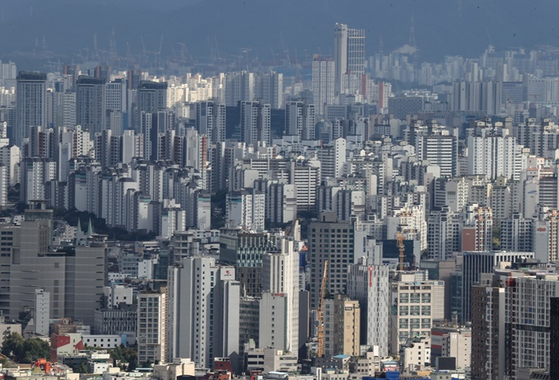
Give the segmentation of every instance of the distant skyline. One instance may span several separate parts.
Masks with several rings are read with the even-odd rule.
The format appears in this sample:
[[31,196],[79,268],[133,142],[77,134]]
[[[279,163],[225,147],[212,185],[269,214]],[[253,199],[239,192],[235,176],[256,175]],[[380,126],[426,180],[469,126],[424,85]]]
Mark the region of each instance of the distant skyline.
[[462,55],[466,57],[478,57],[490,43],[500,50],[522,46],[529,50],[545,44],[559,46],[559,35],[555,28],[554,16],[559,7],[555,0],[497,0],[493,1],[479,0],[393,0],[281,0],[168,0],[161,2],[146,0],[93,0],[86,2],[70,0],[43,1],[39,0],[24,0],[18,1],[0,0],[0,59],[17,61],[21,68],[38,69],[37,65],[49,60],[68,62],[78,62],[86,58],[115,52],[120,56],[146,54],[156,55],[161,47],[160,59],[184,56],[203,62],[219,57],[229,60],[242,53],[260,61],[270,61],[287,52],[298,61],[308,60],[314,54],[333,55],[333,31],[335,22],[344,23],[353,28],[365,29],[367,36],[366,57],[378,51],[381,35],[385,54],[409,42],[411,17],[415,19],[415,38],[421,51],[421,61],[440,61],[446,55]]

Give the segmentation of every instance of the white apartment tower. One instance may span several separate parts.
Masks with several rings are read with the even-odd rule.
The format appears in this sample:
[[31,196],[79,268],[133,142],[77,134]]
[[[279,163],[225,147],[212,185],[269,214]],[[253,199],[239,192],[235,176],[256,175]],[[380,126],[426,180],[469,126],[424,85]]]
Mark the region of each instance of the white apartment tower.
[[137,327],[138,357],[139,363],[152,362],[150,363],[161,362],[165,362],[167,354],[167,338],[166,334],[167,318],[167,301],[165,287],[160,292],[142,293],[138,295]]
[[374,260],[368,258],[362,257],[357,264],[350,265],[348,271],[347,292],[350,297],[359,301],[359,304],[362,311],[361,328],[361,344],[371,347],[380,356],[387,356],[389,353],[389,325],[390,301],[389,270],[388,266],[373,264]]
[[214,258],[202,256],[195,257],[185,257],[169,269],[169,275],[167,292],[168,302],[168,347],[167,360],[178,357],[189,357],[200,367],[211,368],[214,357],[228,356],[239,349],[239,317],[240,283],[235,280],[235,268],[216,265]]
[[34,316],[33,314],[34,321],[35,333],[41,335],[45,336],[49,336],[50,312],[50,293],[45,291],[44,289],[35,289],[35,299]]
[[273,252],[265,254],[262,259],[262,285],[263,295],[260,310],[260,326],[259,343],[260,347],[273,347],[297,355],[299,346],[298,338],[299,328],[299,258],[297,242],[283,237],[279,242],[279,252]]
[[324,115],[325,111],[325,105],[330,105],[334,103],[335,94],[334,93],[335,71],[335,62],[327,57],[323,57],[315,55],[313,59],[312,68],[312,83],[313,101],[316,106],[316,111],[318,115]]

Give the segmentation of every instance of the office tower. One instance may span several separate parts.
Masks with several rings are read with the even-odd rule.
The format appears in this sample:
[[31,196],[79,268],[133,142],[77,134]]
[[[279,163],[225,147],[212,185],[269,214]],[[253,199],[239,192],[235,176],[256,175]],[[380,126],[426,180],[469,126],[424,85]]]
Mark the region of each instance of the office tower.
[[102,131],[106,129],[106,91],[105,78],[99,78],[87,76],[79,76],[76,85],[76,123],[87,129],[93,134]]
[[482,273],[493,273],[497,265],[502,262],[507,262],[514,263],[523,261],[525,259],[534,258],[534,252],[463,252],[462,280],[462,322],[471,321],[472,315],[471,309],[472,301],[471,297],[472,286],[480,281]]
[[240,116],[240,123],[241,141],[247,144],[256,146],[260,143],[264,143],[268,146],[271,142],[271,108],[269,104],[265,104],[258,101],[242,101],[240,104],[241,109]]
[[[9,279],[10,289],[9,316],[15,319],[19,317],[19,313],[35,303],[35,289],[43,289],[51,294],[53,301],[51,305],[51,319],[66,317],[82,321],[87,325],[94,325],[94,314],[91,312],[100,306],[103,293],[102,289],[106,282],[106,237],[102,235],[95,235],[91,236],[87,246],[77,246],[71,250],[63,252],[51,252],[50,247],[52,240],[52,210],[47,210],[44,202],[34,202],[31,208],[26,210],[24,220],[21,224],[19,241],[13,240],[13,246],[19,246],[19,257],[11,264]],[[40,273],[40,276],[30,276],[29,273]]]
[[35,289],[35,298],[33,319],[34,323],[34,333],[45,336],[49,336],[50,318],[50,293],[45,291],[44,289]]
[[424,102],[422,97],[404,96],[396,96],[388,98],[388,113],[398,119],[402,120],[406,120],[407,117],[413,117],[424,110]]
[[[262,303],[260,309],[260,320],[259,343],[260,347],[271,347],[298,355],[299,344],[298,340],[299,336],[299,254],[297,242],[283,237],[279,242],[276,251],[264,254],[262,258]],[[266,303],[279,304],[278,309],[267,307]]]
[[127,113],[126,92],[126,86],[123,79],[118,79],[106,84],[106,127],[114,132],[115,135],[121,135],[124,128],[124,118]]
[[322,213],[318,221],[311,223],[309,227],[310,236],[309,241],[308,262],[310,262],[310,286],[311,308],[318,307],[325,260],[328,260],[328,267],[326,289],[327,293],[332,295],[345,293],[348,275],[347,270],[349,265],[353,263],[353,241],[354,237],[353,226],[349,223],[338,223],[334,213]]
[[349,266],[347,286],[347,293],[351,298],[359,301],[361,312],[361,321],[360,325],[361,333],[361,344],[372,347],[376,355],[383,357],[389,355],[389,323],[390,301],[389,270],[388,266],[373,264],[376,260],[369,258],[361,257],[357,263]]
[[325,312],[324,321],[324,334],[325,338],[324,347],[324,352],[327,357],[338,355],[360,356],[360,324],[361,312],[359,302],[351,299],[347,296],[339,294],[331,298],[325,300],[324,307]]
[[255,81],[254,98],[262,100],[263,103],[270,104],[273,109],[279,109],[283,108],[283,74],[271,70],[270,72],[257,75]]
[[167,300],[168,314],[168,348],[167,361],[177,357],[187,357],[192,359],[198,367],[210,368],[215,357],[226,357],[239,350],[239,317],[240,283],[234,280],[235,276],[235,268],[216,265],[214,258],[199,256],[182,258],[175,266],[169,267]]
[[335,74],[335,70],[336,66],[335,62],[327,57],[323,57],[316,55],[313,57],[312,70],[312,82],[313,102],[316,106],[316,113],[319,115],[325,115],[325,106],[333,104],[335,96],[334,90]]
[[167,106],[167,90],[168,84],[164,82],[140,81],[137,92],[136,128],[140,127],[140,117],[142,112],[149,113],[151,114],[166,110]]
[[430,337],[434,321],[444,321],[444,295],[445,285],[444,281],[428,281],[426,272],[408,272],[400,272],[396,281],[392,282],[391,287],[392,298],[398,307],[391,319],[391,352],[399,352],[402,347],[407,341],[415,336],[421,335],[425,337]]
[[218,143],[225,142],[226,122],[226,106],[215,101],[203,101],[196,103],[196,129],[200,134],[209,136],[209,142],[213,144]]
[[309,104],[305,99],[300,101],[290,101],[286,103],[285,108],[286,113],[285,122],[285,134],[298,136],[302,140],[315,140],[315,108],[313,104]]
[[264,254],[277,250],[272,238],[268,233],[243,231],[239,229],[222,229],[220,236],[220,263],[236,267],[236,280],[240,281],[242,289],[242,295],[250,297],[260,297],[262,290],[262,262]]
[[140,364],[148,362],[153,363],[162,363],[166,361],[167,349],[167,330],[166,326],[167,312],[167,301],[166,288],[162,288],[156,292],[147,292],[138,294],[137,307],[137,329],[138,361]]
[[350,76],[354,76],[360,80],[365,70],[365,29],[350,29],[344,24],[336,23],[334,30],[334,59],[336,63],[335,80],[335,94],[339,95],[356,89],[348,86],[344,83],[347,79],[346,75]]
[[46,127],[47,120],[46,87],[46,73],[41,73],[20,71],[17,78],[16,123],[16,129],[13,134],[15,138],[14,143],[21,148],[24,138],[28,137],[30,126],[39,126]]
[[[553,353],[558,352],[559,348],[559,297],[550,297],[550,352]],[[549,372],[550,378],[559,378],[559,363],[555,360],[551,360],[550,365]]]

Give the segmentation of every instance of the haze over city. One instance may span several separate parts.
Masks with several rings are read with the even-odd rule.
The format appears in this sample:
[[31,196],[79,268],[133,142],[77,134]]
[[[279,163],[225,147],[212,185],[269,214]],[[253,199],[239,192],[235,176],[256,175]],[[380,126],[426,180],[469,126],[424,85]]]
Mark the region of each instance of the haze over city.
[[0,1],[0,378],[7,380],[293,380],[455,379],[498,380],[559,379],[559,211],[559,37],[555,29],[559,4],[550,0],[402,0],[398,1],[348,0],[176,0]]

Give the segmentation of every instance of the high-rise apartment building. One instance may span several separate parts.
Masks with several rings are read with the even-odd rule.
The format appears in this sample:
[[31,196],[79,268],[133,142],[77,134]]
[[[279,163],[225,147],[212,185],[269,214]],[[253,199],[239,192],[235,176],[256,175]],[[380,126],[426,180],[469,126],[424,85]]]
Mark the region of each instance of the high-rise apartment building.
[[285,128],[285,134],[298,136],[302,140],[315,140],[315,126],[316,122],[315,115],[315,108],[314,104],[310,104],[305,100],[301,101],[290,101],[286,103],[285,108],[286,113]]
[[[297,242],[290,239],[282,238],[278,243],[278,251],[265,254],[262,261],[262,300],[260,308],[260,322],[259,341],[260,347],[273,347],[298,356],[299,341],[299,255]],[[278,308],[273,307],[278,303]]]
[[471,296],[472,286],[480,281],[482,273],[492,273],[500,262],[507,262],[514,263],[523,261],[525,259],[534,258],[534,252],[487,252],[464,252],[463,256],[462,277],[462,321],[470,321],[472,317],[471,304],[472,301]]
[[92,135],[95,133],[100,132],[106,129],[106,89],[105,78],[101,78],[88,76],[80,76],[76,83],[76,122],[84,128],[89,130]]
[[226,108],[224,104],[220,104],[214,101],[203,101],[196,103],[196,129],[200,134],[208,136],[210,142],[213,144],[220,142],[225,142],[226,122]]
[[240,104],[240,125],[241,141],[249,145],[251,144],[255,146],[261,142],[267,145],[271,144],[271,108],[270,104],[265,104],[259,101],[242,101]]
[[47,119],[46,82],[46,73],[20,71],[17,77],[16,110],[16,131],[12,134],[15,138],[15,144],[21,147],[24,138],[28,137],[29,131],[29,127],[34,126],[39,126],[46,127]]
[[327,357],[338,355],[360,356],[360,324],[361,312],[359,302],[351,299],[347,296],[339,294],[331,298],[325,299],[324,308],[324,352]]
[[494,180],[501,176],[508,179],[519,180],[522,169],[521,147],[517,142],[516,138],[510,135],[508,129],[497,127],[493,127],[484,123],[480,122],[475,127],[470,129],[467,140],[468,154],[468,174],[485,174],[488,179]]
[[349,266],[347,286],[347,293],[351,298],[359,301],[361,312],[361,321],[360,325],[361,333],[361,344],[372,347],[375,355],[382,356],[387,356],[389,353],[389,344],[390,298],[389,270],[388,266],[374,264],[380,260],[362,257],[357,264],[353,264]]
[[312,68],[312,82],[313,102],[316,107],[316,113],[319,115],[325,115],[325,106],[333,104],[335,97],[334,88],[336,63],[328,58],[315,55],[313,59]]
[[192,359],[199,367],[211,368],[214,357],[223,357],[239,351],[239,315],[240,283],[235,280],[235,268],[217,265],[214,258],[202,256],[183,258],[173,266],[169,268],[167,295],[168,321],[167,329],[168,333],[168,347],[167,360],[178,357],[187,357]]
[[147,362],[154,363],[161,363],[166,361],[167,353],[167,330],[166,326],[167,310],[166,288],[162,288],[157,292],[152,292],[140,293],[138,296],[137,329],[138,355],[138,362],[143,363]]
[[283,107],[283,74],[272,71],[271,72],[260,74],[255,78],[254,99],[261,99],[263,103],[270,104],[273,109],[279,109]]

